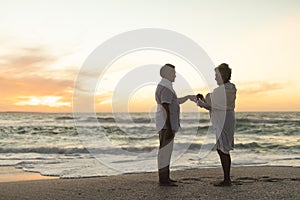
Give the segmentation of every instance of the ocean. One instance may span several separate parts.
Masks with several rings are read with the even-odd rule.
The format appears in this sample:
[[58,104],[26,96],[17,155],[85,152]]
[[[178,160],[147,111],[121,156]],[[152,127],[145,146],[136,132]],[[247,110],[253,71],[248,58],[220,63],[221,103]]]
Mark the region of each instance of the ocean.
[[[0,114],[0,166],[15,166],[26,171],[39,172],[43,175],[56,176],[63,178],[70,178],[117,175],[117,174],[151,172],[157,169],[156,159],[158,144],[158,136],[155,128],[154,113],[114,113],[80,114],[74,115],[70,113],[18,113],[8,112]],[[300,167],[300,112],[236,112],[235,149],[231,152],[232,160],[232,166],[283,166]],[[211,126],[208,113],[181,113],[181,129],[176,135],[171,167],[174,170],[197,168],[207,168],[220,167],[220,161],[214,148],[215,136]]]

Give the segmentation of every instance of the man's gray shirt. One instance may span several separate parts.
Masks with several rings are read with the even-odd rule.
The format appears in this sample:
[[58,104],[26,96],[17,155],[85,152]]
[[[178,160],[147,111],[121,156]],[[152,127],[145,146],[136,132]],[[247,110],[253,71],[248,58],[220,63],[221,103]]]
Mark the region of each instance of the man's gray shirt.
[[166,129],[165,120],[166,122],[166,113],[162,105],[164,103],[170,104],[169,105],[170,118],[171,126],[172,130],[176,132],[179,129],[180,125],[179,119],[180,109],[178,101],[177,96],[172,86],[172,83],[168,80],[163,78],[156,88],[155,97],[157,103],[156,122],[156,127],[159,132],[162,129]]

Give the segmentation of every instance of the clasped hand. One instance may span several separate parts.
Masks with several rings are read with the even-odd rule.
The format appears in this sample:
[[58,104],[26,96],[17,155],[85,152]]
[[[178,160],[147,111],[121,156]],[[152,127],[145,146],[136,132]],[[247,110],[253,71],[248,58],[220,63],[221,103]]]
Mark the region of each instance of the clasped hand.
[[189,100],[193,101],[193,102],[197,103],[198,100],[203,100],[204,99],[202,94],[199,94],[195,95],[188,95]]

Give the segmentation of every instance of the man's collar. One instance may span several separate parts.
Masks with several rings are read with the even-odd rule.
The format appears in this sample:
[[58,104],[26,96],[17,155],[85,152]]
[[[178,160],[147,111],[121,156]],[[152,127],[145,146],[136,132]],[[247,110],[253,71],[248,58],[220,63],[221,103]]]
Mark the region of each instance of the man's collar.
[[176,95],[176,93],[173,88],[172,83],[172,82],[167,79],[163,78],[162,79],[159,84],[160,85],[169,89],[170,90]]
[[165,78],[162,78],[161,82],[163,82],[167,84],[172,85],[172,82]]

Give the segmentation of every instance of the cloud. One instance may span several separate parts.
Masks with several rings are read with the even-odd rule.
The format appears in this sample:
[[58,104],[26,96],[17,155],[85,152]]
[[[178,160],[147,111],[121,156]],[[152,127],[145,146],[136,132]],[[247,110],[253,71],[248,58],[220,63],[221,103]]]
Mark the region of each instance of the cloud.
[[247,95],[253,95],[257,94],[266,93],[285,88],[287,85],[287,83],[282,83],[276,82],[270,83],[272,82],[253,81],[251,82],[243,82],[237,83],[238,94]]
[[73,86],[73,80],[59,80],[40,77],[35,77],[26,78],[18,79],[12,79],[0,77],[0,83],[1,81],[0,88],[1,92],[6,96],[19,95],[17,96],[38,95],[60,95],[64,94],[67,90],[72,90]]
[[36,75],[39,71],[43,71],[44,70],[51,64],[52,64],[59,59],[49,53],[48,53],[44,47],[24,47],[26,48],[22,48],[14,50],[13,54],[5,55],[1,55],[0,58],[0,68],[1,76],[18,77],[29,76]]

